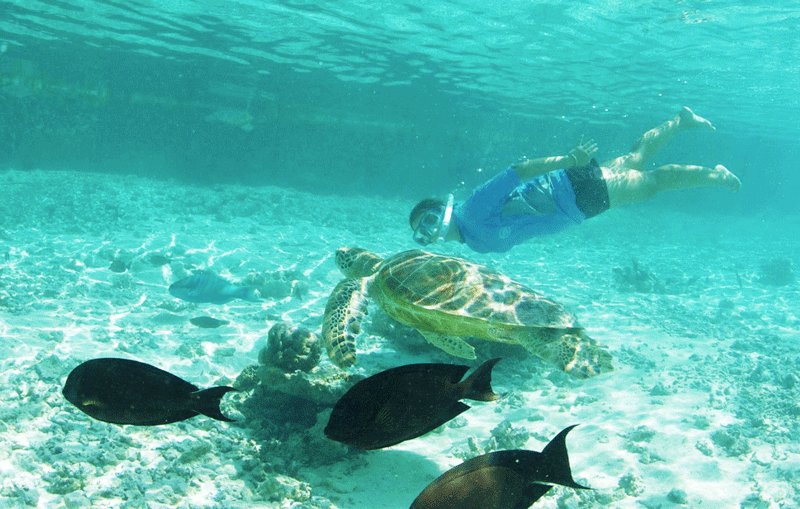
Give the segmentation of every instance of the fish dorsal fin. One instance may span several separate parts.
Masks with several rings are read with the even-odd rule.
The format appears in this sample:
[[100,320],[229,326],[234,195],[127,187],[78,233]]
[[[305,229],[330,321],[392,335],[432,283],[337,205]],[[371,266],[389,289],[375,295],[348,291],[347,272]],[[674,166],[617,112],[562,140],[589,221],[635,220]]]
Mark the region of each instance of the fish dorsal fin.
[[564,429],[553,438],[541,452],[542,461],[547,467],[543,472],[545,477],[539,481],[552,483],[579,489],[591,489],[576,482],[572,476],[565,439],[567,434],[578,425],[573,425]]
[[463,397],[480,401],[495,401],[499,396],[493,390],[491,386],[491,380],[492,370],[495,364],[501,360],[500,358],[494,358],[485,362],[476,369],[462,384],[464,391]]

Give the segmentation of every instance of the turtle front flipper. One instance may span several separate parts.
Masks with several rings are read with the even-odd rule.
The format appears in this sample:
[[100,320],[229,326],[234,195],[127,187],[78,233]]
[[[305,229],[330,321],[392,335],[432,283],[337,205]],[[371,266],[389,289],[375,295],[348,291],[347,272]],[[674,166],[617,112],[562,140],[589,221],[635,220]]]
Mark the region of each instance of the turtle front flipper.
[[[576,378],[589,378],[613,370],[611,355],[593,339],[587,335],[582,328],[560,329],[563,333],[555,340],[544,340],[540,338],[532,338],[520,342],[528,351],[554,364]],[[549,339],[557,329],[548,329],[544,336]]]
[[450,336],[428,331],[419,331],[430,344],[439,348],[449,354],[460,358],[469,359],[476,359],[475,349],[465,341],[458,337]]
[[351,366],[356,363],[356,356],[355,339],[361,331],[360,322],[366,314],[368,301],[367,296],[365,279],[344,279],[334,288],[327,302],[324,314],[322,332],[324,342],[330,359],[338,366],[344,368]]

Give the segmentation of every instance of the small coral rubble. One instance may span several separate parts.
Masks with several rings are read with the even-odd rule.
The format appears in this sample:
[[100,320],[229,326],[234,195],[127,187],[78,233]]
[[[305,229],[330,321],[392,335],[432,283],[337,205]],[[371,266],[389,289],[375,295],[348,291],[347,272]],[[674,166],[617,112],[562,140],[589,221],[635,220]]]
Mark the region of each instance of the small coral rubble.
[[284,322],[278,322],[268,331],[268,345],[259,354],[259,363],[266,365],[272,365],[281,369],[286,373],[290,373],[296,370],[307,372],[311,371],[319,362],[321,353],[321,346],[318,336],[313,332],[298,326],[292,326]]

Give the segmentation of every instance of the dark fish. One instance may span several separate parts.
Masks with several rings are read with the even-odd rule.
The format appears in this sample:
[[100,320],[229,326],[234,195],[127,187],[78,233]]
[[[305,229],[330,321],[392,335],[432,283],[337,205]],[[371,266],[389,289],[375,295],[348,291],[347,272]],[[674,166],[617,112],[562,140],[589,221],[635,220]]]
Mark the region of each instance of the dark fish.
[[158,254],[151,254],[148,259],[149,263],[154,266],[159,267],[170,263],[170,259],[164,255]]
[[109,269],[113,272],[118,273],[122,273],[128,270],[127,264],[119,259],[115,259],[110,263]]
[[212,317],[206,316],[200,316],[189,319],[190,323],[198,327],[203,328],[217,328],[224,325],[228,325],[229,321],[216,319]]
[[199,271],[192,275],[174,282],[169,288],[169,293],[175,297],[189,302],[198,303],[224,304],[236,298],[256,302],[260,300],[254,288],[235,285],[210,271]]
[[222,396],[235,388],[219,386],[203,390],[192,384],[170,373],[145,363],[120,358],[99,358],[84,362],[71,371],[62,392],[65,398],[85,413],[99,420],[116,424],[157,425],[181,421],[200,414],[222,421],[233,421],[221,413],[219,406]]
[[565,437],[574,425],[564,429],[552,439],[542,452],[523,450],[506,450],[489,453],[471,459],[447,471],[424,489],[411,505],[410,509],[526,509],[545,494],[555,484],[580,489],[591,489],[575,482],[572,476],[565,441]]
[[470,367],[462,365],[438,364],[413,364],[390,369],[362,380],[349,389],[335,405],[324,433],[331,439],[362,449],[377,449],[390,446],[423,435],[471,408],[458,400],[465,398],[482,401],[490,401],[498,399],[491,386],[491,370],[500,359],[492,359],[481,365],[465,381],[459,382]]

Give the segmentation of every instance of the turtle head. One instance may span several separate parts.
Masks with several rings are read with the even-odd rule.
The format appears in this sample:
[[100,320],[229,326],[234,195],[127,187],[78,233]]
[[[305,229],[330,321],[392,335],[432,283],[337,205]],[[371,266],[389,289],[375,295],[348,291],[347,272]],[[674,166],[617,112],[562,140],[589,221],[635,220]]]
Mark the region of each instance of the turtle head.
[[[553,363],[575,378],[585,379],[608,372],[613,371],[612,359],[611,355],[593,339],[588,336],[582,328],[573,328],[571,329],[562,329],[557,339],[546,342],[536,349],[535,353],[544,359]],[[552,332],[556,333],[560,329],[553,329]]]
[[581,330],[578,334],[565,334],[562,338],[559,345],[559,357],[558,362],[564,371],[578,378],[588,378],[614,370],[613,369],[611,354]]
[[367,277],[375,273],[383,261],[379,256],[367,250],[359,248],[351,248],[343,247],[336,250],[335,258],[336,265],[343,274],[350,278],[360,278]]

